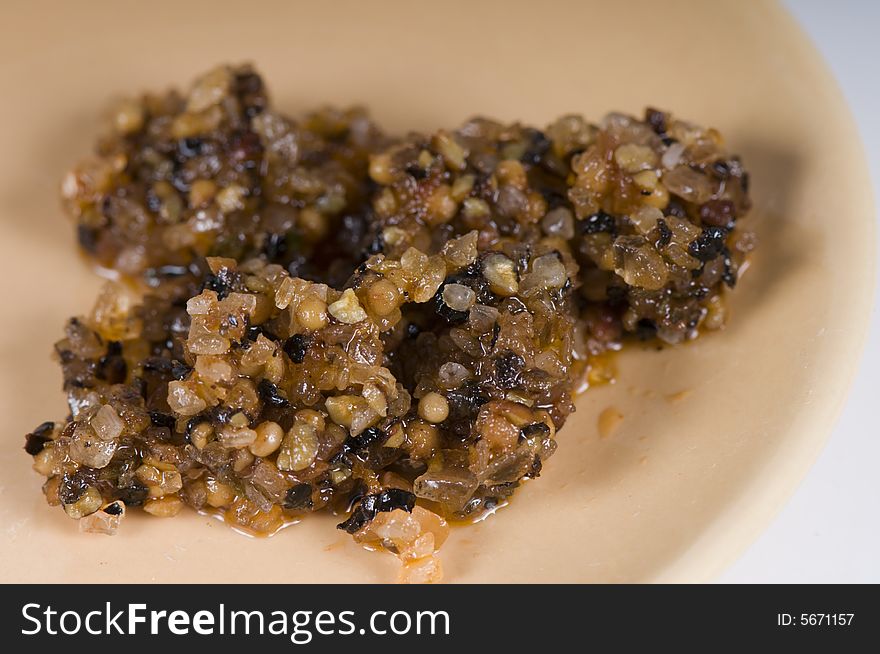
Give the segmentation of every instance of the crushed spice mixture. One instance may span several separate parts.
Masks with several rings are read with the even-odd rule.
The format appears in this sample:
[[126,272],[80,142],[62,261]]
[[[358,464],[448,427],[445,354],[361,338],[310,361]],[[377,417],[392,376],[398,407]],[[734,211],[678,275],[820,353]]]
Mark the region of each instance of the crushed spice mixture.
[[196,80],[187,93],[148,94],[117,103],[95,153],[64,178],[61,195],[84,253],[137,284],[108,283],[90,314],[69,320],[56,349],[71,412],[64,422],[44,422],[25,438],[49,504],[59,506],[86,531],[112,534],[132,506],[159,517],[175,516],[184,506],[222,514],[230,525],[265,536],[313,511],[333,511],[357,541],[398,555],[403,582],[437,582],[443,574],[436,552],[448,534],[448,522],[493,512],[523,481],[540,476],[585,379],[602,380],[607,353],[634,339],[679,343],[725,324],[724,288],[732,288],[755,238],[737,222],[749,210],[748,176],[738,158],[725,153],[720,135],[649,108],[643,119],[611,113],[596,125],[570,114],[541,129],[477,118],[454,129],[391,139],[360,109],[324,109],[296,120],[273,110],[260,75],[248,66],[219,66]]

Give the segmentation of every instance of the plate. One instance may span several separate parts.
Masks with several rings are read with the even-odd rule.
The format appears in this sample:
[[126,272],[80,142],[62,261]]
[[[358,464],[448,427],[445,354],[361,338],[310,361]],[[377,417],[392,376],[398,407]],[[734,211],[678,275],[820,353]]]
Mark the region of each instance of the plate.
[[[314,517],[267,540],[243,537],[216,521],[190,512],[170,521],[131,515],[115,538],[79,534],[74,523],[42,499],[39,476],[31,470],[21,436],[43,420],[66,415],[58,369],[48,356],[66,318],[88,310],[101,282],[75,252],[73,231],[59,211],[58,184],[64,170],[91,147],[106,100],[112,95],[181,84],[218,62],[250,60],[262,70],[278,106],[293,114],[323,104],[365,103],[382,125],[399,132],[455,125],[474,113],[544,125],[562,113],[579,112],[596,120],[611,109],[639,113],[649,104],[718,128],[752,173],[755,207],[750,219],[762,243],[732,301],[728,329],[677,349],[628,351],[619,357],[617,383],[582,395],[540,480],[528,483],[499,514],[469,528],[455,529],[443,552],[446,580],[458,582],[606,582],[710,580],[765,527],[817,456],[844,400],[866,332],[874,260],[873,212],[864,157],[845,103],[824,64],[785,11],[773,3],[507,2],[392,2],[30,3],[4,7],[0,30],[0,73],[5,99],[0,107],[3,153],[0,163],[0,235],[3,245],[3,325],[0,329],[0,400],[4,424],[0,455],[0,577],[3,581],[374,582],[394,579],[394,557],[364,551],[335,529],[331,517]],[[625,415],[618,431],[600,439],[596,416],[610,406]]]

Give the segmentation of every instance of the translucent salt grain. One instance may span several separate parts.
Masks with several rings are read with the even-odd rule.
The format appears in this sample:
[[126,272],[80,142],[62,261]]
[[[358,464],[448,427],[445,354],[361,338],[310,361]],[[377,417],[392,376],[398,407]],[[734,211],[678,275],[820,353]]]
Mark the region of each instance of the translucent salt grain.
[[219,357],[207,355],[197,357],[195,369],[201,379],[210,383],[216,383],[232,381],[234,372],[231,365],[224,359]]
[[417,520],[412,517],[411,514],[399,509],[395,509],[394,511],[387,513],[387,517],[376,525],[372,530],[380,539],[393,541],[395,545],[404,544],[408,544],[416,540],[420,532],[420,526]]
[[435,556],[431,556],[407,563],[402,566],[398,581],[405,584],[417,584],[438,583],[442,578],[442,567],[439,559]]
[[566,270],[564,265],[555,253],[551,253],[537,258],[533,261],[531,273],[529,275],[529,285],[533,287],[548,289],[555,289],[562,288],[565,284],[567,280]]
[[231,81],[230,69],[222,65],[210,71],[196,81],[189,93],[187,100],[187,110],[191,112],[201,112],[218,103],[227,95]]
[[79,531],[85,533],[94,533],[108,535],[114,535],[117,531],[120,524],[125,515],[125,506],[121,501],[113,502],[90,514],[79,519]]
[[89,424],[101,440],[107,441],[116,439],[122,432],[124,428],[124,423],[112,406],[108,405],[103,405],[94,416],[90,419]]
[[168,384],[168,393],[167,400],[170,408],[177,413],[183,416],[193,416],[199,413],[207,407],[206,402],[196,393],[192,384],[184,381],[173,381]]
[[557,236],[567,240],[574,237],[574,218],[572,213],[567,207],[559,207],[548,212],[541,221],[541,226],[544,233],[550,236]]
[[442,254],[451,265],[455,267],[466,267],[475,261],[478,253],[477,250],[478,232],[474,230],[456,239],[451,240],[445,243],[442,250]]
[[519,287],[515,269],[514,262],[503,254],[495,253],[486,257],[483,262],[483,275],[489,281],[491,290],[498,295],[507,296],[513,295],[517,292]]
[[470,372],[464,365],[454,362],[447,362],[440,366],[438,373],[438,380],[443,387],[449,389],[457,388],[459,386],[470,377]]
[[116,441],[100,439],[95,431],[88,425],[84,423],[78,423],[68,449],[68,453],[71,459],[80,464],[97,469],[104,468],[110,463],[117,447]]
[[505,185],[499,191],[496,206],[498,211],[502,216],[511,217],[515,217],[525,211],[528,205],[528,199],[522,191],[514,186],[510,185]]
[[432,555],[436,549],[434,541],[434,535],[429,532],[420,535],[408,546],[400,550],[399,557],[404,563],[424,558]]
[[659,290],[666,284],[668,277],[668,270],[662,257],[654,248],[639,237],[620,237],[615,241],[614,248],[620,259],[619,265],[615,267],[615,272],[622,277],[627,284],[648,290]]
[[257,433],[253,430],[246,427],[242,428],[238,428],[231,426],[226,426],[218,432],[219,441],[226,447],[237,449],[248,447],[257,441]]
[[450,529],[446,520],[438,514],[418,505],[413,508],[412,515],[419,522],[422,533],[429,533],[433,534],[435,548],[439,548],[448,537]]
[[426,302],[434,296],[442,283],[446,275],[446,266],[442,256],[438,255],[427,260],[415,280],[411,295],[412,301],[418,303]]
[[637,231],[643,235],[647,235],[658,225],[658,220],[663,219],[663,215],[661,211],[655,207],[643,206],[630,216],[630,220],[635,226]]
[[340,298],[336,301],[329,305],[328,310],[331,315],[339,321],[346,324],[354,324],[362,321],[367,318],[367,313],[360,304],[356,295],[351,288],[345,290]]
[[218,355],[227,353],[231,346],[229,339],[218,335],[206,334],[190,339],[187,343],[187,349],[192,353],[198,355]]
[[442,295],[444,303],[450,308],[456,311],[468,311],[476,302],[476,294],[472,289],[465,285],[452,283],[454,284],[448,284],[444,287]]
[[405,272],[418,275],[428,262],[428,256],[417,249],[410,246],[401,257],[400,260],[401,267]]
[[314,462],[319,450],[319,443],[317,431],[313,425],[298,421],[293,425],[282,443],[276,463],[279,470],[294,471],[302,470],[310,466]]
[[468,470],[464,469],[447,468],[437,471],[429,471],[417,478],[414,483],[413,492],[419,497],[439,503],[454,511],[461,509],[479,485],[475,475]]
[[618,146],[614,153],[614,159],[618,166],[626,173],[635,173],[639,171],[649,169],[656,165],[657,156],[653,149],[647,146],[629,143]]
[[680,197],[686,201],[701,204],[711,199],[715,187],[711,179],[705,175],[686,166],[680,165],[664,173],[662,180],[668,191]]
[[191,316],[202,315],[207,315],[217,304],[217,294],[213,291],[204,291],[198,295],[189,299],[186,304],[187,313]]
[[686,147],[682,142],[676,142],[669,146],[662,156],[661,163],[664,169],[671,170],[676,167],[679,163]]
[[219,308],[223,314],[228,315],[236,314],[252,316],[256,308],[257,300],[254,295],[247,293],[232,292],[219,303]]
[[387,414],[388,404],[387,399],[383,391],[376,385],[371,383],[363,384],[362,393],[364,398],[375,413],[384,418]]

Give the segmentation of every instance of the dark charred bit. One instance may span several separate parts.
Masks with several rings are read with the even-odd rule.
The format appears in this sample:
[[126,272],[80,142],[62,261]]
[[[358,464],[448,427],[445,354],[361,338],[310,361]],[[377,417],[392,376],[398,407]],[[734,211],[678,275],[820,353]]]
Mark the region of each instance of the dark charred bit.
[[263,251],[267,258],[273,261],[278,260],[286,254],[288,248],[287,245],[287,240],[285,235],[276,233],[270,233],[266,235]]
[[58,491],[58,496],[62,504],[69,505],[74,503],[81,498],[89,486],[86,470],[90,469],[81,468],[74,472],[68,472],[63,475]]
[[383,430],[374,426],[366,429],[356,436],[350,436],[343,442],[343,452],[348,453],[348,452],[355,453],[361,452],[375,444],[383,442],[388,439],[388,434]]
[[365,257],[368,257],[382,252],[385,247],[384,237],[382,232],[378,232],[369,241],[364,250]]
[[539,477],[542,470],[543,465],[541,460],[539,456],[535,455],[532,465],[529,470],[526,476],[533,479]]
[[550,428],[545,422],[537,422],[523,426],[520,431],[520,439],[524,440],[529,438],[538,437],[546,437],[550,435]]
[[147,382],[141,377],[139,376],[132,379],[130,383],[132,388],[142,399],[147,399]]
[[272,341],[279,341],[280,339],[273,333],[267,329],[265,325],[252,325],[247,328],[242,346],[246,349],[249,347],[249,343],[254,342],[262,335],[266,338]]
[[564,192],[554,188],[544,186],[538,189],[548,205],[548,211],[559,207],[568,207],[567,195]]
[[500,324],[496,321],[493,325],[492,337],[490,343],[490,348],[494,348],[497,343],[500,333],[501,329]]
[[114,501],[106,506],[102,509],[104,513],[108,514],[113,516],[122,514],[124,510],[123,506],[121,505],[119,501]]
[[233,130],[230,135],[228,145],[228,151],[232,160],[237,161],[242,168],[247,169],[251,169],[255,168],[262,153],[262,146],[258,135],[250,130]]
[[367,462],[370,467],[377,470],[385,470],[395,462],[404,456],[404,451],[398,447],[390,447],[380,446],[371,449],[367,458]]
[[337,528],[345,531],[350,534],[354,534],[366,526],[377,515],[378,511],[376,507],[376,495],[367,495],[362,498],[360,503],[353,509],[348,519],[343,522],[338,524]]
[[263,88],[263,82],[259,74],[251,71],[235,74],[235,94],[256,94],[262,92]]
[[422,167],[415,163],[411,163],[404,168],[405,172],[416,180],[421,181],[427,177],[427,173]]
[[202,152],[204,142],[201,138],[195,137],[186,137],[188,138],[179,139],[177,143],[177,150],[180,158],[187,159],[199,156]]
[[173,431],[176,424],[176,418],[172,415],[156,411],[149,412],[151,423],[160,427],[165,427]]
[[359,504],[353,509],[349,518],[336,526],[337,528],[353,534],[365,527],[368,523],[374,519],[379,512],[388,512],[398,509],[411,513],[415,505],[415,495],[409,491],[391,488],[376,494],[364,496]]
[[727,231],[719,227],[711,226],[703,228],[703,234],[688,245],[688,252],[699,261],[704,262],[710,261],[716,258],[724,251]]
[[224,267],[216,274],[208,274],[202,287],[202,290],[211,290],[216,292],[219,300],[225,299],[229,294],[237,281],[238,274],[231,271]]
[[143,371],[148,372],[154,372],[162,374],[171,374],[173,367],[173,361],[164,357],[158,356],[154,356],[144,359],[142,366]]
[[416,497],[413,493],[405,490],[395,488],[391,488],[381,492],[376,496],[375,507],[378,512],[389,512],[397,509],[401,509],[407,512],[411,512],[415,505]]
[[500,388],[509,389],[516,388],[520,383],[520,376],[525,365],[524,359],[519,355],[512,351],[508,350],[499,355],[495,359],[495,378],[496,382]]
[[149,489],[144,485],[138,481],[132,481],[129,485],[119,487],[115,494],[116,499],[121,500],[127,506],[142,506],[149,496]]
[[171,365],[171,369],[170,371],[172,376],[176,380],[183,380],[192,370],[192,368],[184,363],[176,360],[172,360]]
[[257,73],[250,71],[236,74],[234,80],[233,91],[238,98],[246,117],[250,119],[260,114],[265,110],[267,103],[267,96],[264,91],[263,82],[261,78]]
[[54,422],[48,421],[41,424],[30,433],[25,436],[26,442],[24,448],[27,453],[32,456],[40,453],[44,448],[46,442],[50,441],[55,426]]
[[106,380],[110,384],[119,384],[124,382],[127,374],[127,365],[125,359],[121,354],[122,350],[121,344],[117,341],[109,341],[107,347],[107,353],[99,359],[98,365],[95,374],[98,379]]
[[656,109],[650,107],[646,109],[645,120],[651,127],[655,133],[662,136],[666,134],[667,130],[667,121],[665,113]]
[[191,437],[193,429],[200,423],[205,421],[205,418],[202,416],[194,416],[187,421],[184,433],[184,437],[186,442],[191,442]]
[[476,415],[479,411],[480,407],[487,403],[490,399],[475,380],[471,379],[464,382],[458,389],[454,389],[447,392],[446,396],[450,409],[450,420],[455,421],[460,421],[467,420]]
[[728,179],[731,175],[731,167],[726,161],[720,160],[713,163],[710,168],[713,174],[718,178],[722,180]]
[[258,392],[262,401],[272,406],[284,408],[290,406],[289,400],[280,393],[277,385],[267,379],[262,379],[258,385]]
[[551,147],[552,143],[542,131],[536,129],[528,128],[525,131],[529,139],[529,144],[526,150],[520,159],[521,162],[536,165],[540,163]]
[[605,233],[615,234],[617,230],[615,217],[603,211],[600,211],[577,222],[577,227],[578,233],[584,235],[588,234]]
[[77,239],[80,246],[89,254],[94,255],[97,250],[99,231],[96,229],[82,224],[77,227]]
[[658,249],[664,247],[670,243],[673,235],[665,220],[661,219],[657,219],[657,226],[659,234],[658,238],[656,242],[656,246]]
[[308,510],[313,507],[312,492],[312,486],[307,483],[300,483],[288,489],[283,502],[283,507],[287,509],[300,510]]
[[284,342],[283,349],[293,363],[299,364],[304,361],[307,350],[311,340],[306,336],[302,334],[295,334]]
[[348,494],[348,502],[345,511],[348,512],[352,511],[355,506],[368,494],[368,488],[366,483],[361,479],[357,479]]
[[644,341],[653,340],[656,336],[657,332],[657,328],[652,320],[643,318],[638,321],[636,327],[636,336],[639,340]]
[[227,424],[232,416],[236,411],[230,407],[225,407],[221,405],[218,405],[202,413],[206,413],[210,420],[217,424]]

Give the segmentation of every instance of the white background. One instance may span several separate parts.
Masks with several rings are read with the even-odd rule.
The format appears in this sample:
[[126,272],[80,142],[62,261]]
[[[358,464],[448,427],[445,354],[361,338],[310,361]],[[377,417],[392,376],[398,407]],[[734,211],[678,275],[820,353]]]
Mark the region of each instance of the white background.
[[[718,581],[725,582],[880,582],[880,407],[880,282],[876,285],[872,325],[858,376],[846,407],[830,441],[796,493],[768,529]],[[822,53],[841,86],[860,129],[872,174],[875,202],[880,198],[880,2],[869,0],[786,0],[785,5],[794,15]]]

